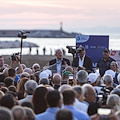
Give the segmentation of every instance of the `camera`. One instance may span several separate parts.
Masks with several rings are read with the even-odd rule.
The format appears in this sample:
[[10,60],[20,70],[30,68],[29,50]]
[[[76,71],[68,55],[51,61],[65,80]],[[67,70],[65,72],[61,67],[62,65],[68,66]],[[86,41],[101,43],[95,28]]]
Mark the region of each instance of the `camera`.
[[72,85],[73,83],[73,75],[71,73],[69,76],[69,84]]
[[68,48],[68,53],[70,53],[74,55],[76,53],[76,49],[73,49],[72,46],[66,46],[67,50]]
[[12,54],[11,58],[9,58],[13,61],[16,61],[17,58],[20,62],[20,60],[17,55],[19,55],[19,52],[17,53]]
[[[85,51],[85,48],[83,46],[66,46],[67,50],[68,48],[68,53],[70,53],[74,55],[77,53],[82,53],[80,52]],[[73,49],[73,47],[77,48],[75,49]]]
[[28,31],[22,31],[22,30],[18,33],[18,37],[23,38],[21,39],[26,39],[27,37],[26,33],[31,33]]
[[110,108],[98,108],[97,113],[99,116],[100,114],[100,120],[111,120],[109,117],[109,116],[112,112]]
[[61,85],[66,84],[67,84],[67,81],[63,80],[65,81],[62,81]]
[[107,104],[106,103],[107,98],[110,93],[110,90],[106,89],[106,85],[105,84],[101,84],[102,89],[101,90],[102,92],[98,95],[98,99],[100,99],[101,97],[102,105],[103,105]]
[[98,108],[97,110],[97,114],[101,116],[100,117],[99,120],[111,120],[110,116],[108,115],[111,115],[112,111],[110,108],[106,108],[102,107],[104,108]]
[[100,115],[110,115],[111,113],[111,109],[105,108],[98,108],[97,113]]

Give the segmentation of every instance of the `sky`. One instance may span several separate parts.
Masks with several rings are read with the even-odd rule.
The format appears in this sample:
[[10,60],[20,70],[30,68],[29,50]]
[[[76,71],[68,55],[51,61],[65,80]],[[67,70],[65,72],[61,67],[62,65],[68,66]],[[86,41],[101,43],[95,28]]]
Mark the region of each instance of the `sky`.
[[0,29],[59,29],[60,27],[60,22],[62,22],[63,28],[63,30],[73,32],[77,32],[79,33],[83,31],[94,32],[100,31],[102,32],[107,31],[105,32],[115,31],[119,32],[120,30],[120,0],[0,0]]

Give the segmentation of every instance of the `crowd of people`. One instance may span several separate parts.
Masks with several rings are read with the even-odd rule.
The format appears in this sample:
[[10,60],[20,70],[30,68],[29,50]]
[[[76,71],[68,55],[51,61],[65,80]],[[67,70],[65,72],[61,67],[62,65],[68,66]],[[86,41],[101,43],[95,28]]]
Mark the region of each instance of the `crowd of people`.
[[55,53],[56,59],[50,60],[49,62],[49,66],[45,66],[42,70],[39,64],[35,63],[29,68],[24,64],[20,62],[19,55],[15,55],[15,59],[11,59],[11,64],[9,65],[4,63],[4,58],[0,55],[0,120],[120,120],[120,73],[117,62],[109,56],[110,52],[107,48],[103,52],[103,57],[99,60],[95,71],[93,71],[92,66],[92,61],[90,57],[86,56],[86,51],[84,47],[80,46],[77,50],[78,56],[73,59],[72,63],[67,59],[63,57],[63,53],[61,49],[57,49]]

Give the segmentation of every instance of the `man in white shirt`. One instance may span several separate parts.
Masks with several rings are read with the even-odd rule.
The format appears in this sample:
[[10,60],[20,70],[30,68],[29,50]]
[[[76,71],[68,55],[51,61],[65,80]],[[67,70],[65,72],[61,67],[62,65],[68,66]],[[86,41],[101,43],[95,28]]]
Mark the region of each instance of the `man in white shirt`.
[[78,86],[73,86],[73,89],[76,93],[75,103],[75,107],[79,110],[87,113],[87,105],[86,105],[83,103],[82,102],[84,101],[85,97],[82,89],[81,86],[76,85]]
[[84,47],[82,46],[78,48],[77,49],[78,57],[75,57],[73,60],[73,67],[78,67],[78,70],[85,70],[89,73],[92,72],[92,61],[90,57],[86,56],[86,51]]
[[101,91],[102,87],[99,87],[98,84],[98,78],[97,73],[90,73],[88,76],[88,82],[90,82],[90,83],[96,91],[98,95],[99,94],[103,91]]

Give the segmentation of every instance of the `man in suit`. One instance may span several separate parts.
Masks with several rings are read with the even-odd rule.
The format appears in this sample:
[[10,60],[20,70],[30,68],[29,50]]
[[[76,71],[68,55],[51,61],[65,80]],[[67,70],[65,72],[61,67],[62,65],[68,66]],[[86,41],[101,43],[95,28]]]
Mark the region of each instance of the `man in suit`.
[[89,73],[92,72],[92,61],[90,57],[86,56],[86,51],[84,47],[82,46],[76,49],[78,50],[76,52],[78,53],[78,57],[75,57],[73,60],[73,67],[78,67],[78,70],[85,70]]
[[52,72],[53,73],[57,73],[61,74],[62,73],[62,69],[63,71],[67,65],[70,65],[70,61],[67,59],[63,57],[63,53],[61,49],[57,49],[55,52],[56,59],[51,60],[49,63],[50,67],[49,68]]

